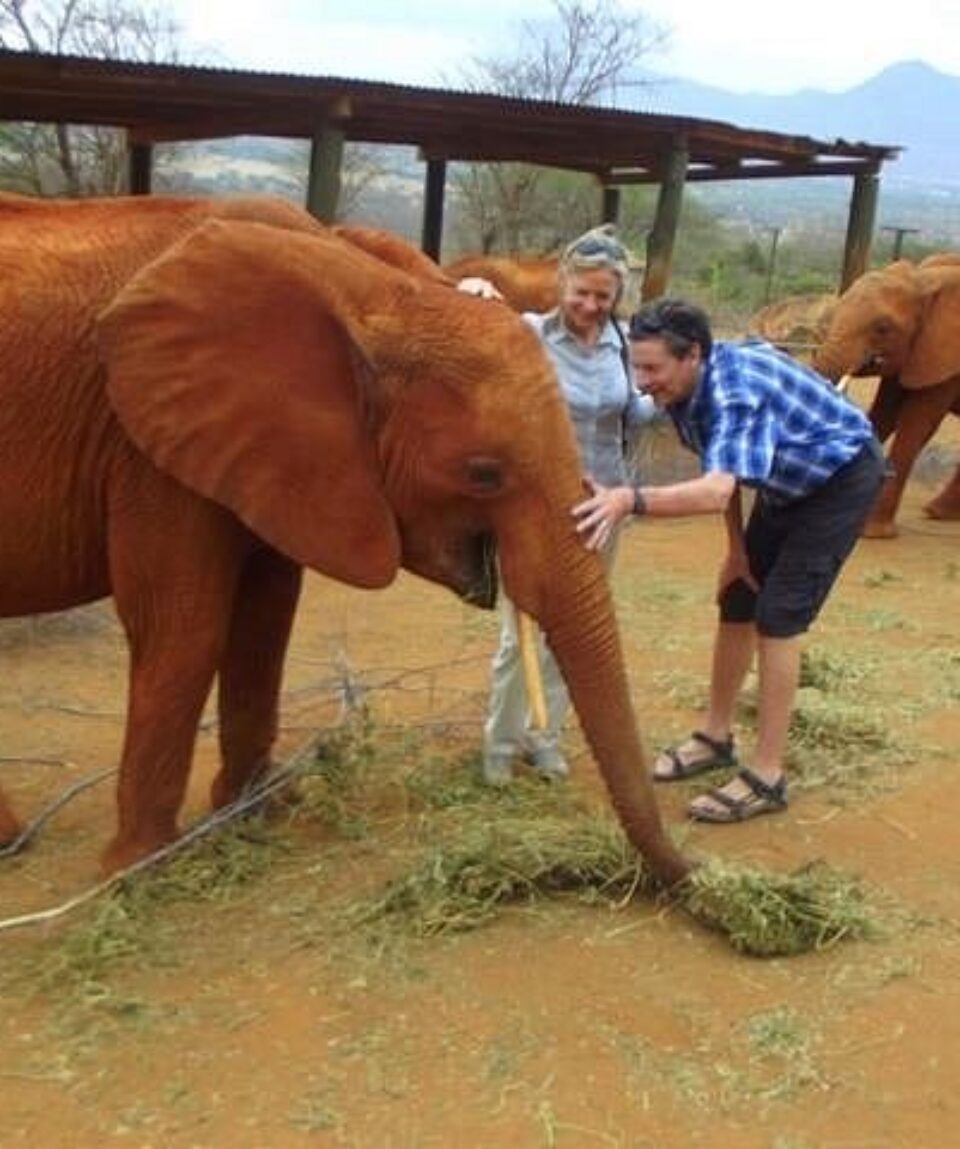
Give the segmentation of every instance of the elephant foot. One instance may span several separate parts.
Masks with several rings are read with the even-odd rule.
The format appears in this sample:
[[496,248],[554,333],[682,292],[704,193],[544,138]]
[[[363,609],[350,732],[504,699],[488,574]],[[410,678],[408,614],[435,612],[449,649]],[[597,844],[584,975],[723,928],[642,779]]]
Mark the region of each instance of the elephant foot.
[[960,520],[960,505],[943,503],[940,503],[935,499],[923,507],[923,511],[927,517],[938,520],[947,521],[955,521]]
[[100,860],[100,869],[103,876],[108,877],[130,867],[163,849],[177,839],[178,832],[168,833],[155,832],[138,836],[116,836],[102,854]]
[[[257,771],[241,786],[227,779],[222,771],[214,780],[211,790],[211,804],[214,810],[221,810],[234,803],[255,795],[256,788],[269,780],[272,765]],[[295,780],[289,780],[272,791],[260,801],[251,804],[251,811],[271,816],[288,814],[292,808],[302,804],[304,798],[302,790]]]
[[866,522],[861,532],[861,537],[875,539],[891,539],[897,537],[898,531],[896,526],[893,520],[887,519],[881,520],[871,519]]
[[5,799],[0,796],[0,847],[8,846],[16,840],[22,832],[23,828]]

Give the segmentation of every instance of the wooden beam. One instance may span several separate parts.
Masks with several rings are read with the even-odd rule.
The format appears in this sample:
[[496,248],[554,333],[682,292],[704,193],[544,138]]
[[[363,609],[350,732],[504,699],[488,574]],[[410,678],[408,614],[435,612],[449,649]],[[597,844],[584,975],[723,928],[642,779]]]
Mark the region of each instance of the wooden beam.
[[[768,179],[788,179],[818,177],[842,177],[875,174],[877,167],[873,162],[855,161],[839,162],[814,162],[807,164],[760,164],[740,163],[707,167],[690,166],[686,175],[686,182],[729,181]],[[614,169],[609,174],[609,181],[620,186],[643,185],[660,182],[660,177],[655,171],[648,169]]]
[[127,146],[128,186],[130,195],[149,195],[152,189],[153,148],[150,144],[131,142],[128,137]]
[[440,262],[443,226],[446,173],[446,164],[444,160],[433,159],[428,161],[426,167],[421,245],[424,252],[436,261]]
[[306,203],[306,209],[323,222],[331,223],[335,219],[340,189],[342,158],[345,135],[341,129],[324,124],[312,137]]
[[675,238],[678,226],[688,160],[687,139],[682,136],[677,138],[667,157],[659,194],[653,226],[647,238],[646,262],[640,297],[644,302],[664,294],[669,283]]
[[875,226],[880,177],[876,175],[860,175],[855,178],[850,207],[840,287],[841,293],[866,270]]
[[606,223],[618,224],[619,220],[621,203],[621,192],[619,187],[605,185],[602,190],[602,220]]

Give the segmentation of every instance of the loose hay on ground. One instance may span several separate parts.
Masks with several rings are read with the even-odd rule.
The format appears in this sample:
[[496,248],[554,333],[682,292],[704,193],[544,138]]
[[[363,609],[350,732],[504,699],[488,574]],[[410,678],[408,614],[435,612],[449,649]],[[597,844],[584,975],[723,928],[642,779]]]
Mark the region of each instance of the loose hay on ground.
[[589,901],[602,901],[612,905],[654,886],[642,863],[615,825],[604,819],[586,816],[573,820],[542,815],[534,819],[504,815],[488,825],[460,827],[456,840],[428,851],[407,875],[391,880],[379,897],[357,909],[357,919],[365,923],[387,918],[401,921],[415,935],[426,936],[473,929],[497,915],[505,904],[529,903],[545,896],[568,893]]
[[[390,919],[419,937],[473,929],[495,917],[505,905],[529,903],[562,894],[613,907],[625,904],[637,893],[653,894],[656,881],[613,822],[597,816],[528,819],[503,815],[493,825],[462,827],[456,841],[428,850],[408,873],[390,881],[380,895],[356,908],[353,919],[367,924]],[[698,921],[727,935],[737,951],[758,956],[789,955],[823,948],[844,939],[869,937],[876,931],[876,918],[857,882],[819,863],[784,876],[713,862],[698,867],[671,898]]]
[[695,871],[680,894],[681,905],[697,920],[726,934],[736,950],[755,956],[786,956],[825,948],[845,939],[868,938],[878,933],[877,913],[869,906],[863,890],[855,880],[821,863],[810,864],[786,875],[772,874],[713,860]]

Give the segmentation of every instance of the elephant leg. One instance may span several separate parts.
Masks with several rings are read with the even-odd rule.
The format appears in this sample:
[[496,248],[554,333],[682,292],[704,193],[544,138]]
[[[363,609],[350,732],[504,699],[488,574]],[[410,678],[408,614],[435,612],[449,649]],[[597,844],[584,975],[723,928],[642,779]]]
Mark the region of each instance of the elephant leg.
[[886,442],[896,425],[898,415],[904,396],[904,389],[895,378],[881,378],[868,414],[878,440],[882,443]]
[[929,517],[944,520],[960,520],[960,464],[958,464],[951,479],[932,501],[924,506],[924,511]]
[[212,804],[216,809],[236,799],[248,785],[269,771],[271,749],[278,731],[278,712],[283,666],[302,580],[301,568],[277,553],[264,548],[251,556],[242,572],[219,675],[219,724],[222,767],[212,787]]
[[920,390],[904,391],[897,420],[897,424],[888,458],[894,472],[885,482],[862,533],[867,537],[879,538],[893,537],[897,534],[894,522],[905,485],[917,456],[936,431],[954,401],[953,388],[939,386]]
[[118,780],[118,829],[101,860],[107,874],[127,866],[175,839],[201,715],[226,645],[242,553],[241,527],[222,511],[185,493],[156,504],[149,513],[133,510],[136,521],[113,526],[110,542],[111,576],[117,610],[127,634],[130,651],[127,723]]
[[14,841],[19,835],[22,828],[4,794],[0,790],[0,846],[6,845]]

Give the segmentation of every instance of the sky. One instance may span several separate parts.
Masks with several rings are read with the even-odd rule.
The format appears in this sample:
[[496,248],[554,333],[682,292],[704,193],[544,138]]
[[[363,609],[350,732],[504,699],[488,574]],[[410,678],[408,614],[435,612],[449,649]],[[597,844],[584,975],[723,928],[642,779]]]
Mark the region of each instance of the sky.
[[[203,49],[202,62],[228,67],[381,80],[389,82],[457,87],[466,63],[478,57],[509,58],[516,47],[519,24],[556,16],[549,0],[227,0],[171,0],[183,25],[185,42]],[[667,49],[648,56],[644,64],[654,71],[736,91],[781,94],[808,88],[837,92],[852,88],[896,62],[921,60],[948,74],[960,76],[960,0],[911,0],[905,13],[878,17],[879,8],[865,9],[858,0],[806,0],[788,5],[774,0],[620,0],[622,9],[640,12],[669,33]]]

